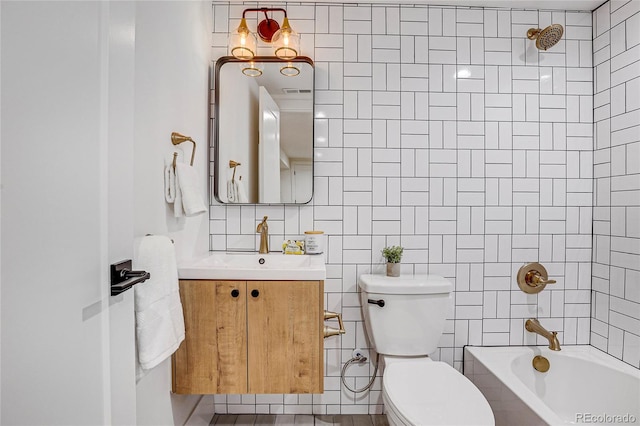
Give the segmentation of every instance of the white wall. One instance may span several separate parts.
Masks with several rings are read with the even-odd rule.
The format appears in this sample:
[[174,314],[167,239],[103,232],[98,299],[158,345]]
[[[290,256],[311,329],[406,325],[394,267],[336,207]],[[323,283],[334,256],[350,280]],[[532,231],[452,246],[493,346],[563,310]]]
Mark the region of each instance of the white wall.
[[[2,138],[2,121],[0,118],[0,241],[2,241],[1,213],[2,211],[2,190],[1,192],[2,184],[2,155],[1,157],[2,150],[2,146],[1,142]],[[2,267],[2,245],[0,242],[0,318],[2,318]],[[1,327],[0,330],[0,377],[2,377],[2,338]],[[0,99],[2,99],[2,56],[0,53]],[[0,6],[0,49],[2,44],[2,9]],[[0,420],[2,417],[2,387],[0,384]],[[1,118],[2,111],[1,100],[0,103],[0,116]]]
[[593,12],[595,94],[594,111],[596,129],[594,153],[595,173],[594,219],[593,238],[594,249],[591,344],[635,367],[640,369],[640,96],[640,31],[640,2],[609,1]]
[[[364,413],[382,410],[379,380],[371,392],[355,395],[340,387],[340,369],[355,347],[368,348],[356,285],[358,274],[382,270],[381,249],[386,245],[404,245],[403,273],[436,273],[455,282],[455,307],[434,357],[460,368],[463,345],[518,345],[545,342],[523,329],[526,318],[537,316],[546,328],[558,331],[561,344],[589,343],[593,160],[592,131],[593,109],[591,13],[583,12],[370,4],[286,4],[292,27],[301,33],[302,53],[314,59],[316,67],[316,122],[314,198],[308,206],[211,206],[212,250],[225,250],[248,246],[256,250],[255,223],[268,214],[272,248],[311,229],[324,230],[328,238],[327,252],[326,309],[343,313],[347,335],[326,340],[325,394],[310,396],[260,396],[242,399],[234,395],[216,397],[217,410],[334,413]],[[517,286],[515,276],[521,264],[540,260],[559,283],[536,296],[525,295]],[[238,24],[244,5],[215,1],[214,6],[214,59],[226,54],[226,32]],[[537,50],[525,35],[529,27],[545,27],[553,22],[565,26],[564,39],[546,52]],[[346,376],[353,386],[365,385],[371,365],[350,368]],[[248,25],[255,26],[253,14]]]
[[[135,146],[134,150],[135,164],[134,182],[135,202],[135,236],[141,236],[148,233],[170,235],[175,241],[177,254],[180,259],[208,251],[208,217],[206,213],[192,218],[174,219],[172,210],[163,199],[163,170],[165,157],[170,157],[174,149],[169,136],[174,131],[191,136],[198,143],[194,165],[199,172],[203,197],[207,197],[208,119],[208,89],[211,12],[211,4],[207,2],[173,1],[144,2],[136,3]],[[137,385],[138,425],[154,425],[183,424],[199,397],[171,395],[170,362],[166,361],[148,374]],[[193,144],[185,143],[178,147],[184,150],[184,158],[189,161]]]

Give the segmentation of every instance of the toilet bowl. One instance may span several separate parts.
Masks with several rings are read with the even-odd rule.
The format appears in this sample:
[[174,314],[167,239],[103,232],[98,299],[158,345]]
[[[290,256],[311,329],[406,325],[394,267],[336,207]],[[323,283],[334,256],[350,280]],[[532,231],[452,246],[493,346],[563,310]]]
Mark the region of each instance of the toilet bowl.
[[446,316],[451,306],[451,283],[442,277],[434,275],[423,275],[392,277],[377,275],[362,275],[358,282],[360,289],[366,331],[377,352],[382,355],[385,365],[383,376],[383,399],[388,420],[392,426],[403,426],[494,425],[495,421],[492,410],[481,392],[463,375],[446,363],[432,360],[427,355],[435,351],[446,321]]
[[383,377],[383,398],[386,413],[392,425],[404,426],[417,425],[423,426],[468,425],[491,425],[495,423],[491,408],[482,394],[466,377],[444,362],[432,361],[429,357],[420,359],[408,359],[403,362],[387,363]]

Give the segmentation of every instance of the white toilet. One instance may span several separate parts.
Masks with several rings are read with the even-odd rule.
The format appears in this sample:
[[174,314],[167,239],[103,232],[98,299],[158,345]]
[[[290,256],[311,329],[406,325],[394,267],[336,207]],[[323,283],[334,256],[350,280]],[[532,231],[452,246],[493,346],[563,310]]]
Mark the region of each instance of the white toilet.
[[377,352],[383,356],[386,365],[383,377],[383,398],[389,423],[395,426],[495,425],[495,421],[492,410],[481,392],[463,375],[446,363],[431,360],[428,355],[436,350],[439,339],[444,329],[446,316],[451,306],[452,284],[441,276],[423,275],[392,277],[381,275],[361,275],[359,282],[366,329],[369,337]]

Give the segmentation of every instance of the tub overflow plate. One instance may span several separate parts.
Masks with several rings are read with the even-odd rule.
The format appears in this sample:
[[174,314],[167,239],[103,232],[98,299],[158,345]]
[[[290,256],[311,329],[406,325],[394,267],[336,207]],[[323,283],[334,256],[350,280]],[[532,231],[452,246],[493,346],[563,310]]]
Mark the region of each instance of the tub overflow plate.
[[550,363],[549,363],[548,359],[540,355],[538,355],[533,358],[532,363],[534,369],[540,372],[544,373],[548,371],[550,367]]

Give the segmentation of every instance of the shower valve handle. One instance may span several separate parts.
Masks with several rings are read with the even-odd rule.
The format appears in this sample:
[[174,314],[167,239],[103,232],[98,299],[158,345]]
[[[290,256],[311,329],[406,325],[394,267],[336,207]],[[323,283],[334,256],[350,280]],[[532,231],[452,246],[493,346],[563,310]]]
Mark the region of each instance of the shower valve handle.
[[539,271],[528,271],[525,276],[525,280],[529,286],[535,286],[551,284],[556,283],[556,280],[550,279],[546,279],[540,275]]
[[521,290],[529,294],[533,294],[538,293],[544,289],[547,285],[556,283],[556,280],[550,279],[548,278],[548,274],[545,268],[540,264],[534,262],[521,267],[517,275],[517,282]]

